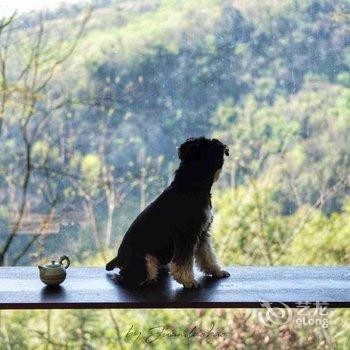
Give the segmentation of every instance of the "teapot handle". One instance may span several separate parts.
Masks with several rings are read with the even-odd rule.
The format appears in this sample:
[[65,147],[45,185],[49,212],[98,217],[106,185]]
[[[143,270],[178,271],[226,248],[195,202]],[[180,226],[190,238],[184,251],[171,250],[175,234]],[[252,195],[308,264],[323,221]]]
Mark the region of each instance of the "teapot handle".
[[61,257],[59,261],[59,262],[61,265],[63,261],[66,260],[67,262],[66,266],[64,266],[66,270],[70,265],[70,260],[68,256],[64,255],[62,256]]

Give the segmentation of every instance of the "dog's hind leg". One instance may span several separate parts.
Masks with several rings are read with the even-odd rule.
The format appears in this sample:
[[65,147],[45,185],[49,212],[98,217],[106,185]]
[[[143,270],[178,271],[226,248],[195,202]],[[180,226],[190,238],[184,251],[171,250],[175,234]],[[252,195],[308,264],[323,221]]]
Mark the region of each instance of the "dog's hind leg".
[[120,274],[124,283],[129,286],[140,286],[145,284],[147,280],[148,274],[147,276],[146,260],[144,255],[134,255],[133,257],[123,263],[123,266],[121,267]]
[[149,254],[147,254],[145,258],[146,262],[147,277],[146,282],[148,284],[155,282],[156,282],[159,271],[160,265],[158,258],[156,256]]
[[215,255],[213,251],[209,237],[204,237],[206,238],[201,239],[198,244],[195,253],[196,263],[200,270],[206,274],[212,275],[214,277],[227,277],[231,275],[226,271],[221,269],[218,263]]

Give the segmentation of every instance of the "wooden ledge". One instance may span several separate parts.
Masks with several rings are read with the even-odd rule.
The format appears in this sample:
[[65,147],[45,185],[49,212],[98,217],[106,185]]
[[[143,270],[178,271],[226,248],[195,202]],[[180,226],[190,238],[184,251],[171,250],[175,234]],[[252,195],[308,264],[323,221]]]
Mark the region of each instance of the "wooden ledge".
[[111,308],[234,308],[255,308],[262,307],[262,302],[266,301],[277,307],[282,302],[292,307],[307,303],[311,306],[316,306],[317,302],[327,303],[329,307],[350,307],[350,267],[247,267],[240,266],[226,268],[232,275],[228,278],[216,280],[198,274],[198,278],[201,284],[201,288],[197,290],[186,290],[167,275],[157,285],[135,289],[127,289],[114,282],[114,273],[108,273],[102,268],[71,268],[67,270],[67,279],[60,287],[53,289],[44,286],[39,279],[39,270],[34,267],[0,267],[0,309],[40,309]]

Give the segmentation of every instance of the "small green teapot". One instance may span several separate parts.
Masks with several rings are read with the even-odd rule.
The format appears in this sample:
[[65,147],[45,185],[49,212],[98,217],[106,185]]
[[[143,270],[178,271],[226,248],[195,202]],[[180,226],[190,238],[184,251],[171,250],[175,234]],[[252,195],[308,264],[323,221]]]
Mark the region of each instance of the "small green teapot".
[[[42,282],[49,286],[57,286],[63,282],[65,280],[66,276],[66,270],[70,265],[70,260],[68,256],[64,255],[62,255],[58,263],[57,262],[53,260],[50,264],[42,265],[44,266],[40,265],[38,266],[40,273],[40,278]],[[61,263],[65,260],[66,260],[66,264],[65,266]]]

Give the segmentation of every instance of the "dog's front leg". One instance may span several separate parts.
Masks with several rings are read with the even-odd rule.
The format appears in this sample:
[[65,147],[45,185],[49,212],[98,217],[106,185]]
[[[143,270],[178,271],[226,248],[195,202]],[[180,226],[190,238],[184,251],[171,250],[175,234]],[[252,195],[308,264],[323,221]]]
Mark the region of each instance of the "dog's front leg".
[[218,277],[218,278],[230,276],[229,272],[221,269],[218,263],[215,255],[213,251],[209,237],[205,237],[200,240],[197,247],[195,254],[196,259],[196,263],[199,269],[206,274],[212,275],[214,277]]
[[186,288],[199,288],[199,283],[195,280],[193,271],[194,259],[194,254],[195,246],[196,242],[188,239],[183,239],[177,241],[175,245],[174,255],[170,265],[169,271],[177,282],[181,284]]

